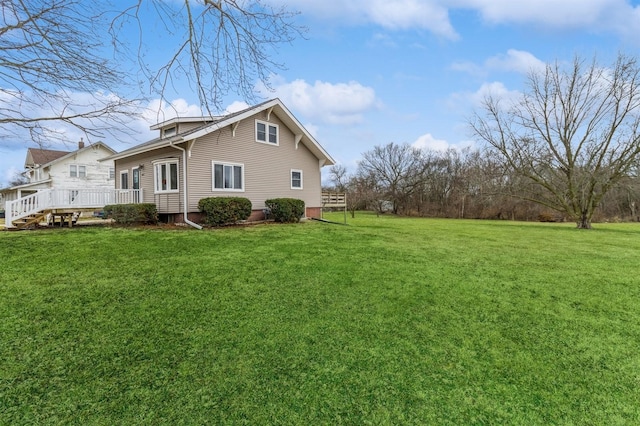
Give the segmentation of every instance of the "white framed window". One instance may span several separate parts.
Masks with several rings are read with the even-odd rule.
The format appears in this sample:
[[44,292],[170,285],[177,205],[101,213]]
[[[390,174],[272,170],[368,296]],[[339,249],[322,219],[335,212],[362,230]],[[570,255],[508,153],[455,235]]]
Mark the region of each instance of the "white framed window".
[[70,166],[70,177],[75,178],[86,178],[86,166],[82,165],[72,164]]
[[302,170],[292,169],[291,172],[291,189],[303,189],[303,174]]
[[109,180],[114,179],[115,179],[115,167],[110,167],[109,170]]
[[178,192],[179,185],[178,178],[178,159],[171,159],[169,160],[165,160],[154,162],[154,189],[155,193],[161,193]]
[[278,125],[262,121],[256,120],[256,142],[266,143],[274,145],[279,145],[279,129]]
[[237,191],[241,192],[244,191],[244,165],[237,163],[230,163],[218,162],[214,160],[212,163],[212,185],[213,191]]
[[127,170],[120,172],[120,189],[126,190],[124,189],[129,189],[129,175]]

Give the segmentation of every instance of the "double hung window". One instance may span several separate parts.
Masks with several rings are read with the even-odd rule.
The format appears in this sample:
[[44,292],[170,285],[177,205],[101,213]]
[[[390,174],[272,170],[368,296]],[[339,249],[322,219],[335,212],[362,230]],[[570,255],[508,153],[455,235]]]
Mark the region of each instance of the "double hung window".
[[279,129],[277,125],[270,123],[256,120],[256,141],[259,142],[277,145],[279,144]]
[[86,178],[86,166],[82,165],[72,164],[70,166],[70,177],[75,178]]
[[244,191],[244,168],[243,164],[230,163],[226,163],[213,161],[212,164],[213,174],[213,191]]
[[291,189],[303,189],[303,174],[302,170],[293,170],[292,168],[291,173]]

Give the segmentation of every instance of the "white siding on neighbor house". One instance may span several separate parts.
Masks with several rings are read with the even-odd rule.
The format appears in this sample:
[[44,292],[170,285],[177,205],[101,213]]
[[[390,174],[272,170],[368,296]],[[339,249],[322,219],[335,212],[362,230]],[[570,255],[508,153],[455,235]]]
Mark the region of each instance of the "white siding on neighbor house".
[[[4,200],[10,201],[43,189],[79,189],[102,188],[114,188],[114,179],[110,177],[110,169],[114,166],[112,161],[97,161],[114,154],[101,144],[96,144],[54,161],[46,167],[39,167],[31,171],[29,184],[20,186],[16,189],[7,190],[4,194]],[[70,177],[70,165],[85,166],[85,177]],[[27,163],[31,161],[29,153],[27,153]]]
[[[114,179],[109,179],[109,169],[114,166],[112,161],[99,162],[99,160],[113,154],[99,145],[96,148],[86,149],[52,164],[48,169],[48,173],[42,175],[49,175],[45,179],[50,177],[52,180],[51,187],[58,189],[99,188],[114,188]],[[70,177],[70,165],[85,166],[86,173],[86,177]]]

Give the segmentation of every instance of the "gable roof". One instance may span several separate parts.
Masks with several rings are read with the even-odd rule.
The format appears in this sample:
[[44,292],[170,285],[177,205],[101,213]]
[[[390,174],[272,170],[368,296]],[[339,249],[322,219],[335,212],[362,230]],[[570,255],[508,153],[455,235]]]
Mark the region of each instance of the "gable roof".
[[46,164],[66,155],[70,153],[70,151],[65,151],[53,150],[34,148],[28,148],[27,153],[25,160],[25,167],[31,167],[39,165]]
[[[25,168],[30,167],[45,167],[57,162],[61,161],[73,155],[86,151],[90,149],[94,149],[101,146],[111,153],[112,155],[117,152],[101,141],[92,144],[89,144],[75,151],[62,151],[33,148],[28,149],[25,161]],[[28,161],[31,157],[31,162]]]
[[[265,110],[271,110],[296,136],[296,140],[306,146],[318,159],[323,160],[325,165],[334,165],[335,161],[284,105],[280,99],[276,98],[242,110],[220,117],[202,117],[201,120],[213,120],[195,128],[168,138],[156,138],[123,151],[117,154],[105,158],[105,160],[116,160],[143,153],[175,144],[185,142],[199,138],[228,126],[232,125]],[[161,125],[153,125],[151,129],[159,129]]]

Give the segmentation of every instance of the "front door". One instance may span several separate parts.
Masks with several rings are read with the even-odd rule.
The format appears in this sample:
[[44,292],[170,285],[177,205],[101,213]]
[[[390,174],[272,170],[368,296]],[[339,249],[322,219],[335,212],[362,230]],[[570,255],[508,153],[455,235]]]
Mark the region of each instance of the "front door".
[[[132,189],[135,190],[139,190],[140,188],[140,169],[135,167],[132,171]],[[139,198],[139,191],[134,191],[133,197],[134,203],[140,203],[141,201]]]

